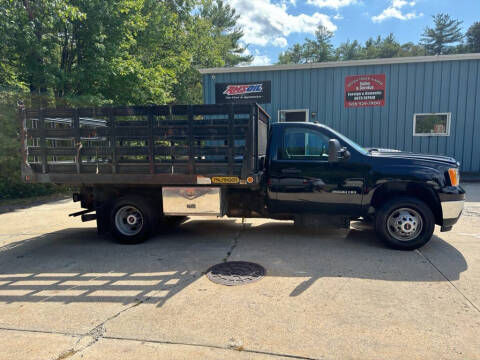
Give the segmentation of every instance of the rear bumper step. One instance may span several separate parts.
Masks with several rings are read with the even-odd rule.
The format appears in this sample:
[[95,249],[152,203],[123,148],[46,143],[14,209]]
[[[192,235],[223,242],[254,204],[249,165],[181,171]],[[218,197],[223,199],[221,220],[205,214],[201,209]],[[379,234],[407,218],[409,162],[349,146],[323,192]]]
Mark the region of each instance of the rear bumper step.
[[87,209],[85,210],[84,210],[77,212],[69,214],[70,217],[77,217],[81,215],[87,214],[95,210]]

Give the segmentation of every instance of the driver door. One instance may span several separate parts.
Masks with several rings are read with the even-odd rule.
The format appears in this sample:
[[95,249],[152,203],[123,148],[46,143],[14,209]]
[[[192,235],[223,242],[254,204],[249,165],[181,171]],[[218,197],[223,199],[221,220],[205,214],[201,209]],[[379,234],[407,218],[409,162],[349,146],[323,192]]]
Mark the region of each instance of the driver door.
[[284,127],[276,156],[272,159],[269,170],[270,176],[269,181],[270,211],[280,213],[314,213],[337,214],[345,215],[358,213],[361,209],[363,182],[363,178],[359,178],[360,170],[351,159],[346,159],[336,163],[328,163],[328,144],[330,137],[321,131],[308,127]]

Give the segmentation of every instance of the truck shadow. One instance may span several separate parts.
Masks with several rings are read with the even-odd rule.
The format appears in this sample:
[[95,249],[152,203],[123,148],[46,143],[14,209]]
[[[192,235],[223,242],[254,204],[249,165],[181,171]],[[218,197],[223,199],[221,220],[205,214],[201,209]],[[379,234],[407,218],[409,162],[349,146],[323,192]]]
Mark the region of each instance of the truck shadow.
[[[358,227],[347,230],[326,229],[321,231],[309,231],[296,228],[290,222],[250,223],[243,224],[233,220],[208,220],[204,221],[189,221],[176,230],[164,233],[143,244],[132,246],[124,246],[112,243],[108,238],[98,237],[94,228],[67,229],[18,242],[0,248],[0,302],[6,303],[23,302],[55,302],[64,303],[87,302],[113,302],[127,304],[139,302],[148,302],[161,306],[168,300],[200,278],[209,267],[226,259],[258,262],[266,268],[268,277],[299,277],[307,279],[285,296],[299,296],[318,279],[325,277],[343,277],[392,281],[438,282],[458,279],[461,272],[467,270],[467,263],[459,251],[438,237],[434,237],[430,243],[419,252],[404,252],[387,249],[377,239],[369,227]],[[442,267],[443,276],[433,265]],[[233,249],[232,256],[226,255]]]
[[[426,282],[441,282],[458,280],[461,273],[467,270],[468,266],[464,256],[452,245],[435,235],[427,245],[417,251],[399,251],[386,248],[382,241],[376,237],[372,226],[359,222],[354,222],[349,230],[344,229],[326,228],[320,231],[298,228],[287,223],[271,222],[250,229],[254,234],[247,240],[252,242],[250,246],[241,241],[240,249],[242,244],[247,249],[256,249],[252,251],[247,250],[241,255],[252,261],[260,261],[268,270],[268,276],[290,277],[295,276],[308,278],[292,291],[290,296],[299,296],[319,279],[327,277],[337,277],[391,281]],[[261,257],[261,253],[268,253],[268,257]],[[253,243],[258,245],[253,248]]]

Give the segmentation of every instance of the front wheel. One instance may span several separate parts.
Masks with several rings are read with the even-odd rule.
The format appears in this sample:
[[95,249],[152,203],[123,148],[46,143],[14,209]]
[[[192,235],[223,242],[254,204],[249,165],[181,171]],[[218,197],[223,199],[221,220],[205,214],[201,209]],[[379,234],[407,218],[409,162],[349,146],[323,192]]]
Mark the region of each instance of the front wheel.
[[421,247],[427,243],[431,238],[435,227],[435,218],[431,209],[423,201],[410,197],[399,197],[393,199],[385,204],[377,211],[375,224],[377,235],[390,247],[400,250],[413,250]]
[[152,231],[155,223],[154,215],[155,213],[149,203],[143,198],[135,196],[128,196],[118,200],[113,207],[110,216],[110,221],[112,234],[119,243],[126,244],[136,244],[142,242],[148,238]]

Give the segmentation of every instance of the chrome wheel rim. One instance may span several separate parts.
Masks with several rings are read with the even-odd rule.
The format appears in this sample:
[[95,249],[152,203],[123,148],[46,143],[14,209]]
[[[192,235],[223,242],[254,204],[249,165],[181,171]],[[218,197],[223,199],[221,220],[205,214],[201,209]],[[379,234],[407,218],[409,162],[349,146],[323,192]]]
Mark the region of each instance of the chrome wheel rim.
[[134,236],[138,234],[142,230],[144,222],[143,216],[140,210],[133,206],[128,205],[122,207],[118,209],[115,215],[115,224],[117,229],[122,235],[129,236]]
[[421,232],[423,228],[423,221],[422,217],[419,212],[413,209],[409,208],[401,208],[393,211],[388,218],[387,223],[387,228],[391,236],[397,240],[402,241],[410,241],[415,239]]

